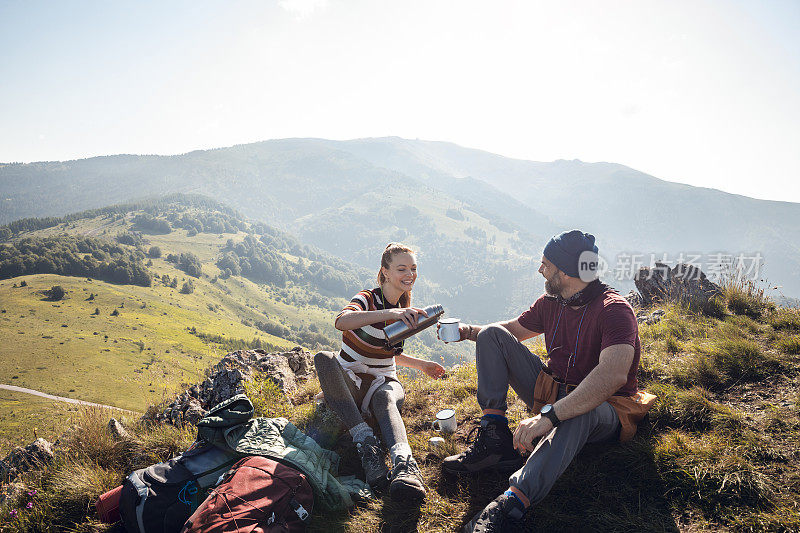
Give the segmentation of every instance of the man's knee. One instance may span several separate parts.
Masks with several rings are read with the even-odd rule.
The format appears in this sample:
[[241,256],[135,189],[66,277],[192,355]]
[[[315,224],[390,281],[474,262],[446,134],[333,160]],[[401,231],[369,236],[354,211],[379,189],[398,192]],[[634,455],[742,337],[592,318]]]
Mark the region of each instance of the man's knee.
[[476,340],[477,343],[482,344],[491,341],[500,337],[510,335],[510,332],[498,324],[489,324],[491,325],[484,326],[478,334]]

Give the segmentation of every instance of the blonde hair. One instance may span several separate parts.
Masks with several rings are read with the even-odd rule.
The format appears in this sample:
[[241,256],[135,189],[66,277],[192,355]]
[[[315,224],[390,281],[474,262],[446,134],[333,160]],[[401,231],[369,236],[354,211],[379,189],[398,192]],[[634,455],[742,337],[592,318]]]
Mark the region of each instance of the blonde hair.
[[[415,251],[407,246],[400,243],[396,243],[392,242],[387,245],[381,257],[381,268],[378,273],[377,282],[381,288],[386,279],[383,273],[383,268],[389,269],[392,258],[395,254],[404,253],[415,254]],[[411,303],[411,291],[404,291],[401,295],[398,303],[400,307],[410,307]]]

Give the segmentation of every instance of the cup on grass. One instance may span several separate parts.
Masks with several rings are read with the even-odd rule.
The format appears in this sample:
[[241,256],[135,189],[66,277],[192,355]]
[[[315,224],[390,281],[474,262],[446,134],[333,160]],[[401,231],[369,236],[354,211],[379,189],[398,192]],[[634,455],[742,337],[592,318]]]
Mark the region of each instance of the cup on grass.
[[432,424],[433,430],[446,434],[453,433],[457,430],[457,425],[455,415],[455,410],[451,409],[443,409],[436,413],[436,419]]

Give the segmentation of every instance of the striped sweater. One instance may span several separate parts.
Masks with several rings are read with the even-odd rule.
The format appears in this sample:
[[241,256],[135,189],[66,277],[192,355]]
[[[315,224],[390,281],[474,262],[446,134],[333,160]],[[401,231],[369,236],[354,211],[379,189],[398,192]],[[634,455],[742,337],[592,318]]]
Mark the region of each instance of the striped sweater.
[[[394,320],[376,323],[352,330],[343,331],[342,346],[339,356],[347,362],[359,362],[373,368],[389,367],[394,365],[394,356],[402,353],[402,343],[392,348],[387,346],[383,332],[384,327],[396,321]],[[347,311],[372,311],[395,308],[399,306],[385,301],[380,288],[368,290],[362,290],[352,298],[349,304],[342,309],[337,318]]]

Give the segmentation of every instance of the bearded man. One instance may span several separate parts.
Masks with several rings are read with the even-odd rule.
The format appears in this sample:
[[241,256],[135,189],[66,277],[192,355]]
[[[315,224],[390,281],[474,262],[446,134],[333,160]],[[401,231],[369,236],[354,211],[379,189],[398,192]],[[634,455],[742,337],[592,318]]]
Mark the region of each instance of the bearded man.
[[[628,440],[635,434],[637,425],[656,397],[637,390],[637,373],[640,356],[640,342],[636,317],[629,303],[615,291],[597,279],[598,251],[593,235],[574,230],[552,238],[545,247],[538,272],[545,278],[545,294],[517,318],[485,326],[461,324],[460,340],[476,341],[476,361],[478,376],[477,399],[483,414],[475,438],[463,453],[445,458],[442,464],[443,471],[459,474],[474,474],[490,470],[514,471],[509,480],[509,489],[491,502],[463,530],[467,532],[521,531],[524,514],[530,506],[542,500],[585,444],[613,439]],[[522,420],[512,434],[506,416],[509,385],[536,416]],[[547,355],[547,366],[521,342],[543,333]],[[524,461],[520,451],[532,452]]]

